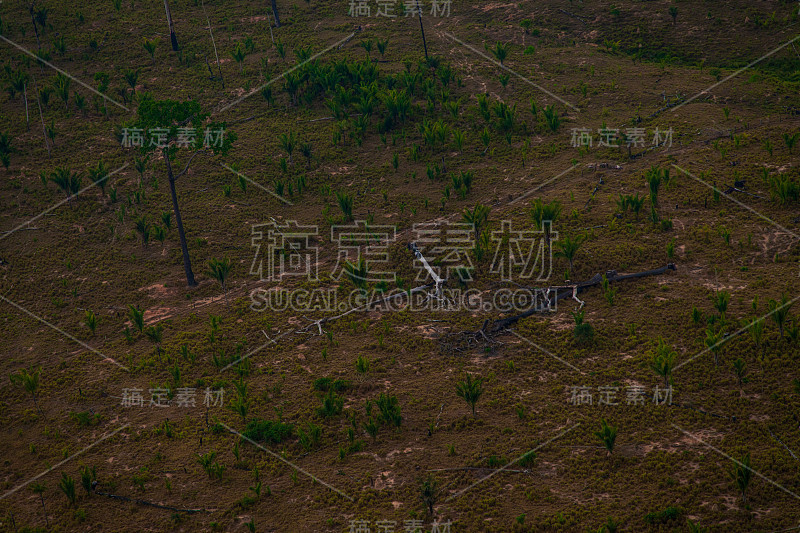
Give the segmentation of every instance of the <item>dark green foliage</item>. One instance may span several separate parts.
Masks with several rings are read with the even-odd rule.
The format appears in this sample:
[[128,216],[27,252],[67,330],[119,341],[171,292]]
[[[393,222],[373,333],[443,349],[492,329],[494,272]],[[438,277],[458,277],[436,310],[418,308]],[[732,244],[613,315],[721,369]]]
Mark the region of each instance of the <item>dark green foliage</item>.
[[254,419],[247,423],[247,428],[241,433],[246,437],[257,442],[264,442],[277,444],[282,442],[287,439],[291,438],[294,432],[294,426],[291,424],[267,420]]

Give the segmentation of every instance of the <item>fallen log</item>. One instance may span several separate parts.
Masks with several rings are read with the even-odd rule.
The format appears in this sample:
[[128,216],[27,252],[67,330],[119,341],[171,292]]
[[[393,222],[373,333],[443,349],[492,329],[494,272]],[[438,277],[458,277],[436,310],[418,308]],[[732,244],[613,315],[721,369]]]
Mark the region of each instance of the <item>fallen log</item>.
[[[577,301],[582,308],[585,303],[576,296],[590,288],[601,285],[604,277],[611,283],[617,283],[623,281],[664,274],[669,270],[676,271],[676,266],[672,262],[663,267],[633,274],[620,274],[615,270],[609,270],[603,275],[598,273],[588,280],[571,285],[558,286],[539,289],[533,289],[539,294],[544,295],[544,302],[538,302],[529,309],[519,314],[492,321],[486,319],[481,328],[476,331],[466,331],[447,334],[441,339],[440,344],[443,351],[465,351],[481,345],[502,344],[494,338],[503,333],[519,321],[533,315],[553,310],[553,305],[562,299],[569,297]],[[555,293],[551,298],[550,293]]]
[[99,495],[122,501],[135,503],[141,505],[177,512],[182,512],[190,514],[199,513],[208,513],[215,512],[217,509],[203,509],[205,508],[191,509],[179,508],[163,505],[157,503],[139,499],[103,492],[98,490],[93,485],[93,493]]
[[[604,275],[596,274],[586,281],[575,284],[548,288],[540,290],[545,296],[545,302],[536,305],[523,313],[502,319],[496,320],[490,324],[484,324],[489,327],[483,331],[493,334],[506,329],[520,320],[537,313],[541,313],[552,309],[552,304],[569,296],[579,302],[583,307],[583,302],[577,299],[577,295],[589,288],[602,285]],[[663,267],[638,273],[628,274],[618,274],[616,270],[606,271],[605,276],[609,283],[616,283],[627,280],[663,274],[670,270],[676,271],[676,267],[672,262]],[[555,295],[552,299],[548,298],[551,291],[555,291]]]

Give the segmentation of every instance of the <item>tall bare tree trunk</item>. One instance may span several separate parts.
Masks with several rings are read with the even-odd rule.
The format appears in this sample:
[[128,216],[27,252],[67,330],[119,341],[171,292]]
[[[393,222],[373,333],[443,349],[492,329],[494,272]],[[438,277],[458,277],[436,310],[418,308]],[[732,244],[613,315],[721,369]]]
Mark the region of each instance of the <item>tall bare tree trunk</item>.
[[24,96],[25,103],[26,119],[26,128],[29,132],[30,129],[29,118],[29,113],[27,95],[27,83],[25,83],[23,92]]
[[417,7],[418,15],[421,31],[422,38],[423,42],[426,61],[428,60],[428,56],[427,45],[425,37],[424,30],[421,13],[422,13],[422,9],[419,3],[419,0],[417,0]]
[[43,114],[40,100],[39,95],[38,87],[36,83],[35,76],[32,75],[32,79],[34,86],[34,90],[36,95],[38,110],[39,108],[40,118],[43,130],[44,142],[48,153],[48,157],[52,157],[50,147],[48,141],[45,124],[43,118]]
[[271,0],[271,5],[274,16],[276,23],[276,27],[280,27],[280,22],[278,10],[276,2],[276,0]]
[[34,12],[35,3],[31,3],[29,6],[29,11],[32,21],[35,32],[35,34],[37,41],[37,49],[41,49],[39,34]]
[[213,47],[215,54],[218,71],[222,84],[222,88],[225,89],[224,80],[221,70],[219,58],[212,31],[210,21],[206,12],[203,1],[201,0],[201,4],[202,8],[207,20],[207,23]]
[[164,0],[165,8],[170,34],[171,43],[173,51],[178,51],[179,48],[174,28],[173,20],[172,19],[170,9],[168,4],[168,0]]
[[178,203],[175,185],[175,178],[172,169],[167,148],[163,148],[163,155],[167,168],[170,190],[176,222],[182,253],[186,278],[188,286],[192,287],[197,285],[192,269],[186,239],[179,208]]

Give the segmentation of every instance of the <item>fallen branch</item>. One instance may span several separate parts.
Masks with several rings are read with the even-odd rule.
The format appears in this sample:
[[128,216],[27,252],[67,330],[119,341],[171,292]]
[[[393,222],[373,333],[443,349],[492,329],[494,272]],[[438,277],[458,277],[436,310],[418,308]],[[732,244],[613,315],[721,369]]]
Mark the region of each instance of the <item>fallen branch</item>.
[[434,271],[418,248],[414,242],[408,243],[408,249],[414,253],[416,259],[420,260],[426,270],[434,281],[435,285],[436,299],[442,299],[442,286],[446,280],[442,278]]
[[774,439],[784,447],[794,459],[800,461],[800,460],[790,448],[784,443],[775,435],[772,433],[771,429],[767,428],[770,434],[773,438]]
[[183,512],[191,514],[196,513],[211,513],[216,511],[216,509],[206,509],[202,508],[196,509],[189,509],[179,508],[163,505],[148,501],[103,492],[93,489],[94,494],[95,494],[127,502],[132,502],[138,504],[176,512]]
[[360,25],[359,25],[352,35],[350,36],[343,42],[338,46],[337,45],[337,50],[341,49],[351,40],[359,33],[363,30],[362,29]]
[[569,16],[578,20],[585,24],[586,24],[586,17],[583,17],[579,15],[572,13],[563,9],[559,8],[558,11]]
[[737,187],[731,187],[729,186],[725,192],[725,194],[729,194],[732,192],[737,192],[741,193],[760,199],[764,199],[764,197],[762,196],[747,192]]
[[[488,471],[490,472],[498,470],[497,468],[485,467],[454,467],[453,468],[449,468],[431,469],[426,471],[429,472],[457,471]],[[528,474],[532,472],[531,470],[506,469],[501,470],[506,473],[523,473]]]

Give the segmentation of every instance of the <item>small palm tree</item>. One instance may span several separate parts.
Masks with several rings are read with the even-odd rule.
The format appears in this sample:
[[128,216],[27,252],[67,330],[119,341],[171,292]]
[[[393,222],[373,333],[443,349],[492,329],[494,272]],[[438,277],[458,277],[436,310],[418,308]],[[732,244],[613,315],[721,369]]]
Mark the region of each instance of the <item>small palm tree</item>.
[[94,184],[101,189],[101,193],[105,196],[105,188],[107,184],[107,180],[109,175],[109,172],[102,158],[98,163],[96,167],[90,167],[88,171],[89,177]]
[[674,6],[670,6],[669,9],[669,13],[673,20],[673,24],[675,27],[678,13],[678,9]]
[[92,336],[94,336],[96,328],[99,322],[99,318],[96,315],[92,310],[85,310],[85,323],[87,327],[90,331]]
[[37,410],[41,414],[43,413],[38,405],[37,393],[39,389],[40,383],[41,369],[31,367],[28,369],[22,369],[15,373],[10,375],[9,378],[14,385],[23,387],[25,391],[31,394]]
[[730,301],[730,293],[726,291],[717,291],[712,297],[712,301],[715,308],[720,314],[724,321],[725,314],[727,311]]
[[743,385],[743,380],[746,373],[746,362],[741,358],[737,358],[733,363],[734,374],[736,375],[738,383],[740,387]]
[[150,55],[154,66],[155,64],[155,60],[154,55],[157,45],[158,41],[157,39],[151,40],[144,38],[143,43],[143,47],[148,53]]
[[559,128],[561,123],[561,119],[558,114],[556,109],[555,109],[554,105],[550,105],[543,108],[543,114],[544,120],[551,132],[556,132]]
[[541,198],[537,198],[532,202],[531,218],[536,228],[541,231],[544,231],[545,241],[548,251],[550,248],[550,236],[551,226],[558,218],[561,212],[562,208],[561,204],[555,200],[549,203],[544,203]]
[[476,404],[483,392],[482,386],[483,380],[482,378],[473,378],[471,374],[467,374],[465,380],[461,381],[456,384],[456,389],[457,395],[466,401],[471,407],[473,416],[475,416],[475,408]]
[[56,91],[56,94],[64,101],[66,110],[69,110],[69,105],[71,78],[61,73],[58,73],[54,82],[54,86]]
[[297,145],[297,135],[292,131],[287,132],[289,133],[279,134],[279,141],[281,146],[287,153],[289,157],[289,163],[293,165],[292,155],[294,150]]
[[307,168],[311,169],[310,168],[313,154],[312,151],[312,144],[308,142],[302,142],[299,147],[301,154],[306,158],[307,162]]
[[227,287],[226,282],[232,269],[232,265],[229,258],[225,258],[220,260],[213,258],[208,262],[208,274],[219,282],[223,291],[227,305],[227,294],[226,296]]
[[136,87],[139,73],[138,69],[134,70],[127,69],[123,75],[125,80],[128,84],[131,89],[133,95],[136,93]]
[[575,238],[567,237],[562,241],[556,243],[555,245],[558,250],[553,254],[557,257],[562,257],[568,260],[570,273],[573,269],[574,264],[573,264],[576,254],[583,242],[583,236],[579,236]]
[[139,186],[142,186],[144,179],[145,172],[146,172],[149,155],[142,157],[134,157],[134,166],[137,171],[140,175]]
[[135,223],[135,227],[137,232],[141,235],[142,239],[143,246],[147,246],[149,242],[151,227],[145,216],[142,216],[137,219]]
[[242,43],[237,43],[234,49],[231,53],[232,57],[237,63],[240,67],[240,73],[243,74],[243,62],[245,58],[246,54],[244,49],[241,44]]
[[372,60],[371,59],[371,51],[373,48],[373,43],[372,39],[368,39],[366,40],[362,40],[359,44],[366,52],[368,56],[368,59]]
[[472,210],[465,208],[462,214],[463,220],[468,223],[473,225],[476,239],[476,241],[479,237],[481,227],[487,222],[490,210],[488,206],[478,203]]
[[495,57],[500,63],[502,65],[508,54],[508,51],[506,46],[499,42],[497,42],[494,48],[489,49]]
[[69,169],[64,167],[57,167],[51,175],[50,180],[54,182],[66,195],[68,201],[71,201],[72,197],[80,191],[81,187],[82,178],[78,172],[73,172]]
[[784,331],[788,316],[789,316],[789,311],[794,302],[790,302],[787,296],[783,293],[780,302],[773,299],[769,299],[768,306],[773,320],[779,328],[781,338],[784,338]]
[[231,409],[242,417],[243,422],[246,422],[246,417],[249,411],[249,403],[244,397],[240,396],[235,400],[231,403]]
[[32,491],[36,494],[40,496],[40,500],[42,505],[47,527],[49,528],[49,522],[45,505],[44,501],[43,494],[46,490],[46,487],[44,483],[36,482],[31,487]]
[[74,506],[76,502],[75,480],[64,472],[62,472],[62,476],[58,486],[67,498],[70,504]]
[[617,428],[609,425],[605,419],[601,419],[601,427],[599,431],[594,432],[594,435],[600,440],[607,451],[607,455],[611,456],[614,446],[617,434]]
[[132,323],[137,330],[142,334],[144,327],[144,322],[143,318],[144,314],[144,311],[132,305],[129,305],[129,317]]
[[754,318],[751,322],[750,329],[751,338],[756,346],[756,348],[760,348],[762,345],[765,322],[763,319],[758,318]]
[[800,132],[796,132],[792,134],[787,133],[783,133],[782,136],[784,142],[788,149],[791,155],[793,148],[797,142],[800,138]]
[[664,377],[665,386],[669,386],[669,379],[674,368],[677,352],[668,345],[660,338],[657,347],[651,353],[650,367],[660,376]]
[[159,323],[153,326],[150,326],[144,330],[144,333],[151,342],[156,345],[156,352],[160,359],[161,345],[163,338],[163,324]]
[[429,516],[433,517],[433,510],[435,505],[438,500],[440,493],[437,480],[430,474],[421,484],[420,489],[420,497],[424,505]]
[[388,44],[388,38],[384,40],[377,40],[377,47],[382,59],[384,57]]
[[736,484],[742,495],[743,504],[747,504],[746,497],[746,491],[752,478],[753,472],[751,468],[751,463],[750,454],[748,453],[743,457],[741,461],[735,462],[733,470],[731,474]]
[[718,359],[723,343],[725,328],[721,328],[717,333],[710,324],[706,331],[706,336],[705,343],[708,349],[712,351],[714,355],[715,366],[718,366]]
[[353,207],[354,201],[353,196],[343,191],[342,192],[336,191],[335,194],[338,204],[344,215],[346,221],[353,221]]
[[367,288],[368,275],[369,273],[365,258],[360,253],[355,263],[348,261],[345,262],[345,273],[356,288],[364,290]]

